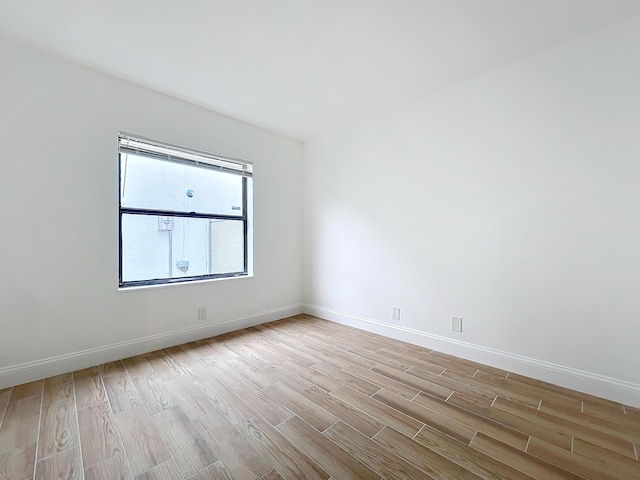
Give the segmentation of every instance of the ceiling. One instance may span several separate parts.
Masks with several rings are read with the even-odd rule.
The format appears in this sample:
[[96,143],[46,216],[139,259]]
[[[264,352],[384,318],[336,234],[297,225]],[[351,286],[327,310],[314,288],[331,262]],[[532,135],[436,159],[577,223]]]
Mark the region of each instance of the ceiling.
[[325,131],[392,109],[531,54],[640,14],[640,1],[632,0],[137,0],[0,0],[0,36],[22,42],[139,84],[303,141],[322,135]]

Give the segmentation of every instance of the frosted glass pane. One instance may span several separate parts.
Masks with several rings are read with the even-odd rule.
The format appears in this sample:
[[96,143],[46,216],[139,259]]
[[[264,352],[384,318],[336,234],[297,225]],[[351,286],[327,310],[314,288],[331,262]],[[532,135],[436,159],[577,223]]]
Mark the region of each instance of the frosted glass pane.
[[214,170],[131,154],[121,154],[121,206],[128,208],[136,208],[242,216],[242,176]]
[[213,274],[239,274],[244,272],[244,222],[236,220],[218,220],[174,217],[160,217],[153,215],[123,214],[122,219],[122,281],[127,282],[189,277]]

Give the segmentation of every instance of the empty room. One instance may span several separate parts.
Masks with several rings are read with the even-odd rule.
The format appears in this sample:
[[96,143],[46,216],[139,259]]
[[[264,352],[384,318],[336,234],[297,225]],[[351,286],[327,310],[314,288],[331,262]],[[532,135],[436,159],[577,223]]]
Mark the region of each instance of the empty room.
[[636,0],[243,0],[150,1],[0,0],[0,206],[0,480],[557,479],[640,479],[640,3]]

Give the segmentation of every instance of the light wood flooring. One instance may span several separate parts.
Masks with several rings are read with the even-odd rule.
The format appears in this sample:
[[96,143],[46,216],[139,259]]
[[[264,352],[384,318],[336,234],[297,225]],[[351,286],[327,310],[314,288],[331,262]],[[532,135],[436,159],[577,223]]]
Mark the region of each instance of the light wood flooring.
[[539,479],[574,478],[607,479],[640,479],[640,410],[312,317],[300,316],[11,388],[0,390],[0,478],[13,480],[100,479],[233,479],[240,480],[313,479]]

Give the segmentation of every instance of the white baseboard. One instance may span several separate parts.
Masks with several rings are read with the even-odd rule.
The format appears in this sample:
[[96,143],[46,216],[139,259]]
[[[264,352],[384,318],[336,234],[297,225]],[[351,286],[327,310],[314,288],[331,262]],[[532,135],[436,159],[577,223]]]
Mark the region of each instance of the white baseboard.
[[295,304],[287,306],[255,313],[250,315],[175,331],[145,337],[49,358],[7,367],[0,368],[0,389],[101,364],[149,352],[206,338],[303,313],[303,304]]
[[328,320],[449,354],[561,386],[632,406],[640,408],[640,385],[617,379],[519,355],[452,339],[396,325],[389,324],[309,304],[304,304],[304,313]]

